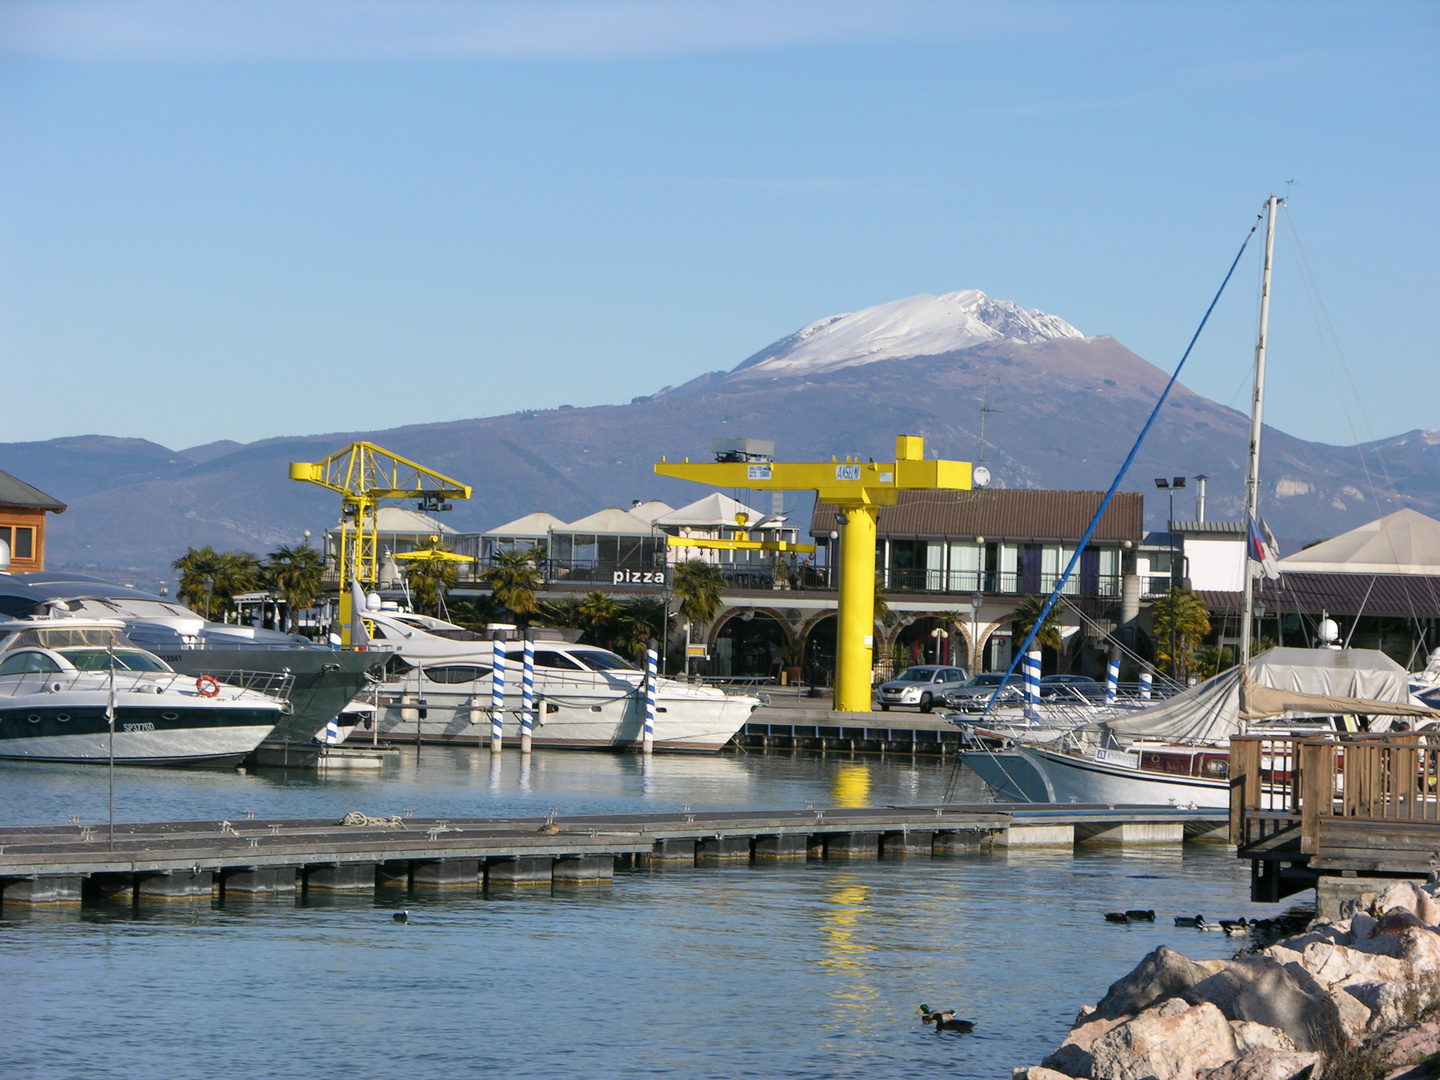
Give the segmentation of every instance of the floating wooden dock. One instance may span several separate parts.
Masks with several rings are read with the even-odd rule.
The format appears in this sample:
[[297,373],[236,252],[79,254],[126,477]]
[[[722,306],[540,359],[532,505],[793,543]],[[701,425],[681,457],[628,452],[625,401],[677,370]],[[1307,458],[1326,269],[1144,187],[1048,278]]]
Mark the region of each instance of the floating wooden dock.
[[1313,738],[1232,737],[1231,743],[1231,799],[1228,836],[1239,856],[1252,862],[1252,900],[1274,901],[1306,888],[1315,887],[1321,916],[1337,916],[1340,901],[1368,890],[1377,891],[1395,879],[1425,880],[1440,866],[1440,741],[1429,732]]
[[1207,835],[1224,835],[1225,814],[1164,807],[984,805],[783,810],[515,818],[346,817],[351,824],[315,819],[255,819],[116,824],[113,846],[107,824],[0,828],[0,901],[5,905],[77,904],[83,901],[199,900],[230,895],[291,895],[301,892],[357,892],[377,889],[567,887],[610,882],[617,869],[684,864],[698,866],[809,859],[840,860],[940,857],[983,846],[1074,848],[1075,843],[1174,844]]
[[937,713],[924,714],[912,709],[897,709],[887,712],[835,712],[801,701],[778,700],[755,711],[732,739],[732,744],[748,749],[772,749],[828,752],[832,751],[929,756],[950,756],[961,748],[960,728]]

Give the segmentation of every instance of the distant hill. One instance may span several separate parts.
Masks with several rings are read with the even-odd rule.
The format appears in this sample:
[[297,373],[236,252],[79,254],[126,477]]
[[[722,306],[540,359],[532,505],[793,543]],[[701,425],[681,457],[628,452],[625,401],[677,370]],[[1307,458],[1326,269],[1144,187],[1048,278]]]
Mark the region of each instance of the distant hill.
[[[168,580],[167,563],[193,543],[263,552],[334,523],[339,501],[318,487],[288,481],[288,462],[314,460],[361,436],[475,486],[474,499],[457,503],[447,522],[461,531],[478,531],[542,508],[568,521],[607,506],[658,496],[676,506],[704,493],[695,485],[654,477],[651,466],[663,456],[706,458],[711,436],[769,438],[782,458],[891,457],[896,433],[924,435],[928,455],[977,460],[982,392],[987,404],[984,457],[998,487],[1093,489],[1107,487],[1168,377],[1110,337],[1086,337],[1063,320],[970,292],[909,299],[812,324],[726,372],[713,372],[624,405],[553,409],[371,432],[345,432],[171,451],[148,441],[92,436],[0,445],[0,467],[70,504],[51,524],[48,550],[52,566],[104,569],[138,581]],[[1440,517],[1440,431],[1406,433],[1360,449],[1307,442],[1267,427],[1262,447],[1263,511],[1285,550],[1344,531],[1403,505]],[[1177,386],[1124,486],[1145,493],[1150,526],[1162,526],[1168,504],[1154,492],[1153,476],[1210,475],[1209,518],[1234,519],[1241,513],[1248,420],[1239,413]],[[1388,472],[1396,494],[1376,500],[1360,459],[1363,452],[1377,488]],[[1176,517],[1193,516],[1192,489],[1177,500]],[[797,495],[791,504],[807,514],[810,499]]]

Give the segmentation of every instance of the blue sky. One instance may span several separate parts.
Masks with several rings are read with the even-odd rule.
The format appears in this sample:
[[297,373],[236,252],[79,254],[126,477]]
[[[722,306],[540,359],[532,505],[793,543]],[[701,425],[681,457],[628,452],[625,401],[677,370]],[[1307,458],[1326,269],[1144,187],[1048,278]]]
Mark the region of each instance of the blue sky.
[[[1267,193],[1289,191],[1291,217],[1362,398],[1342,402],[1304,293],[1288,228],[1278,241],[1267,420],[1297,435],[1339,443],[1440,425],[1437,351],[1440,4],[1122,4],[486,2],[16,2],[0,3],[0,369],[9,406],[0,413],[0,442],[97,432],[185,445],[496,414],[523,408],[619,402],[739,361],[811,320],[918,293],[976,288],[1114,336],[1162,368],[1173,365]],[[1223,403],[1246,409],[1258,269],[1249,260],[1188,368],[1186,383]]]

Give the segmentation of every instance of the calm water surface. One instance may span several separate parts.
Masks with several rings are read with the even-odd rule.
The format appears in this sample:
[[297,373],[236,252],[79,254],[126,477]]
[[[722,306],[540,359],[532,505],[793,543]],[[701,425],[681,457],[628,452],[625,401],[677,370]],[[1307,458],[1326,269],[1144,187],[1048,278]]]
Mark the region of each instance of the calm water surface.
[[[302,903],[275,900],[0,913],[0,1073],[6,1076],[154,1077],[155,1073],[239,1071],[249,1076],[796,1077],[1008,1077],[1011,1066],[1036,1062],[1063,1037],[1076,1012],[1161,942],[1197,959],[1231,955],[1240,942],[1171,926],[1172,915],[1261,916],[1281,908],[1248,903],[1248,867],[1216,844],[1183,848],[980,853],[947,858],[620,873],[611,887],[532,895],[385,894]],[[126,769],[117,773],[118,820],[340,815],[348,811],[442,815],[726,808],[938,802],[950,773],[948,763],[779,754],[696,758],[537,753],[527,766],[512,751],[493,770],[486,750],[409,750],[380,775],[238,774]],[[0,824],[103,820],[108,802],[104,769],[0,764]],[[937,1034],[915,1020],[921,1002],[954,1007],[977,1024],[971,1035]],[[1112,927],[1100,915],[1118,907],[1156,908],[1155,925]],[[957,799],[979,802],[984,788],[968,777]],[[401,906],[412,911],[408,926],[390,919]]]

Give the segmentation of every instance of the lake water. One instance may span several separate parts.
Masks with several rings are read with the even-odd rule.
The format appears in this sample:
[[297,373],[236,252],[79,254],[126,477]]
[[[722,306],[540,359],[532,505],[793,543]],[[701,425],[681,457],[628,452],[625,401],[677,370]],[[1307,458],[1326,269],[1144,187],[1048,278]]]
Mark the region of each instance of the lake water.
[[[1172,926],[1173,915],[1264,917],[1285,907],[1248,903],[1248,867],[1217,843],[1158,849],[984,852],[949,858],[622,872],[609,887],[514,895],[384,893],[357,898],[104,907],[0,914],[0,1074],[11,1077],[236,1073],[244,1076],[755,1077],[999,1077],[1037,1061],[1063,1038],[1076,1012],[1162,942],[1196,959],[1233,955],[1242,941]],[[380,775],[251,774],[125,769],[117,772],[117,820],[341,815],[350,810],[444,816],[698,809],[923,803],[940,801],[952,766],[939,761],[755,753],[702,758],[537,752],[529,763],[508,751],[494,767],[486,750],[408,749]],[[105,769],[0,764],[0,823],[100,822],[107,813]],[[972,1034],[938,1034],[916,1021],[918,1003],[951,1007],[977,1024]],[[1102,921],[1105,910],[1154,907],[1157,923],[1116,927]],[[955,801],[980,801],[984,787],[967,775]],[[402,906],[412,913],[408,926],[390,918]]]

